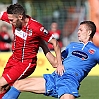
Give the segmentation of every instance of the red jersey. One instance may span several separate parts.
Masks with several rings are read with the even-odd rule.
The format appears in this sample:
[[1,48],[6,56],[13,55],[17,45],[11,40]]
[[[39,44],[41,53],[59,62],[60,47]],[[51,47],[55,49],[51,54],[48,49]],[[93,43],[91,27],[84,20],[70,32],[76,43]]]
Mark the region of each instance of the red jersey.
[[[22,61],[26,59],[30,59],[38,57],[37,56],[38,51],[40,42],[40,38],[46,41],[46,42],[50,42],[48,41],[51,40],[52,36],[53,35],[49,33],[44,27],[44,26],[35,20],[28,16],[29,17],[29,21],[27,25],[22,27],[22,30],[20,30],[16,28],[12,25],[14,35],[14,39],[12,47],[13,54],[13,58],[15,58]],[[4,13],[1,13],[0,19],[9,23],[8,16],[7,17],[7,12],[2,12]]]

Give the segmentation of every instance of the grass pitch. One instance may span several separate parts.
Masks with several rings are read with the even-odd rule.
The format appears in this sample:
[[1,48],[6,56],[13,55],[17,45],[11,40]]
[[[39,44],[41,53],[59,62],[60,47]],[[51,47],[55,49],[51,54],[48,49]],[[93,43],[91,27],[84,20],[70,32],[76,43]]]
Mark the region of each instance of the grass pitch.
[[[85,78],[81,83],[80,89],[79,92],[81,97],[77,98],[80,99],[99,99],[99,76],[89,76]],[[39,94],[40,95],[36,94],[35,94],[27,92],[22,92],[24,93],[21,93],[20,97],[17,99],[57,99],[55,98],[46,96]]]

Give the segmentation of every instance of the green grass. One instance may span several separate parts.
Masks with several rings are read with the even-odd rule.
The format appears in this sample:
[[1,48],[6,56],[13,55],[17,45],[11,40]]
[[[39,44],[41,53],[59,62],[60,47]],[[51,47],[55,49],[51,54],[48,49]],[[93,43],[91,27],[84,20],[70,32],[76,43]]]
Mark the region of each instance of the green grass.
[[[99,76],[89,76],[87,77],[82,81],[79,92],[81,96],[82,97],[77,98],[80,99],[99,99]],[[49,97],[42,95],[38,94],[40,95],[26,92],[22,92],[24,93],[21,93],[20,97],[17,99],[55,99],[57,98]]]

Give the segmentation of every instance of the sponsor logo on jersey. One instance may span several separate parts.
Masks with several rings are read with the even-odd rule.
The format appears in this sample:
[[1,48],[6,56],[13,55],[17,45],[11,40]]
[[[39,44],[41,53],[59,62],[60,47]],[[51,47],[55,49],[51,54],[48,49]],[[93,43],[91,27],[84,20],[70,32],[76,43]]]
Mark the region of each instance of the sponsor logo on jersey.
[[19,30],[15,29],[15,35],[16,35],[21,38],[25,40],[27,39],[27,33],[21,30]]
[[87,59],[88,57],[89,56],[85,53],[81,51],[73,51],[72,54],[73,55],[78,57],[82,59],[83,60]]

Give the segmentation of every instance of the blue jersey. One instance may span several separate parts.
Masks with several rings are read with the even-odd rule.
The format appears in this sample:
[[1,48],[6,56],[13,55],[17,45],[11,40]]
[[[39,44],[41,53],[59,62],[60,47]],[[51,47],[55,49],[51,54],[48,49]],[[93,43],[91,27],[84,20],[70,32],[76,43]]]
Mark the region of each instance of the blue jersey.
[[76,71],[76,73],[80,75],[78,79],[79,79],[80,82],[86,75],[87,77],[87,75],[94,66],[98,63],[99,63],[99,48],[95,46],[92,42],[88,42],[85,46],[85,44],[81,42],[77,43],[79,42],[74,42],[70,43],[62,53],[63,63],[64,66],[66,71],[68,72],[69,70],[69,73],[75,71]]
[[55,72],[54,72],[51,74],[44,74],[44,78],[46,81],[46,91],[45,95],[49,95],[55,97],[60,97],[64,94],[70,94],[77,98],[78,96],[79,98],[79,92],[78,92],[80,84],[80,83],[88,74],[93,67],[98,63],[99,63],[99,48],[95,46],[92,42],[87,42],[89,43],[85,44],[81,42],[77,43],[79,42],[73,42],[71,43],[70,43],[62,53],[63,62],[64,68],[65,66],[65,71],[63,75],[61,76],[59,75]]

